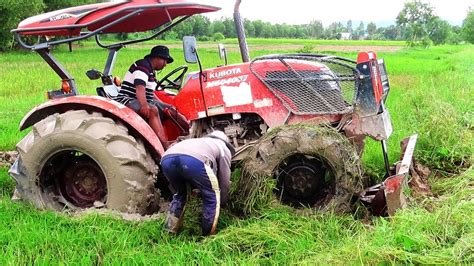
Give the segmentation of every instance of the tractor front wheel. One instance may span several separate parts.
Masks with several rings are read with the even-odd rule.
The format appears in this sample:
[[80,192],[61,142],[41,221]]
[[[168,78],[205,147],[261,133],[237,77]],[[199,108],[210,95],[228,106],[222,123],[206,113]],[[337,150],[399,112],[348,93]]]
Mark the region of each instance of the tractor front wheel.
[[[244,204],[248,203],[259,202],[264,190],[268,190],[269,182],[274,182],[273,193],[283,203],[295,207],[310,207],[325,210],[332,210],[338,212],[350,212],[352,199],[363,189],[363,183],[359,157],[355,148],[346,137],[332,128],[321,126],[293,125],[295,126],[284,126],[274,129],[263,136],[243,163],[243,173],[238,183],[238,196]],[[244,206],[244,212],[259,207],[249,206]],[[252,199],[256,195],[260,198]]]
[[158,168],[140,140],[129,135],[127,128],[109,118],[104,117],[99,113],[90,113],[80,110],[50,116],[35,124],[29,134],[16,145],[20,156],[9,171],[16,181],[17,196],[33,203],[38,207],[57,210],[70,209],[80,209],[94,207],[104,207],[130,213],[150,214],[158,210],[160,196],[154,185]]

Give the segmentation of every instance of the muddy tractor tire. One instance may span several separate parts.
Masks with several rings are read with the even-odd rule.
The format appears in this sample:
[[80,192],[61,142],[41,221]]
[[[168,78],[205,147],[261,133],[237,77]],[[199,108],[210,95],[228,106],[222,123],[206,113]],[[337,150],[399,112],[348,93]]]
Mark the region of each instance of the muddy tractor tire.
[[[261,138],[249,155],[248,160],[243,161],[243,176],[244,182],[252,183],[259,179],[258,183],[262,183],[261,179],[272,179],[275,183],[273,193],[282,203],[295,207],[309,207],[324,210],[329,210],[341,213],[350,212],[354,199],[363,189],[363,183],[359,157],[355,148],[345,136],[330,127],[317,126],[294,125],[296,126],[284,126],[274,129]],[[251,188],[244,186],[243,193]]]
[[82,110],[78,110],[49,116],[34,125],[30,133],[17,144],[19,157],[10,170],[10,174],[16,181],[16,196],[31,202],[39,208],[44,208],[58,210],[70,209],[74,210],[95,207],[104,207],[124,212],[146,214],[152,213],[158,210],[160,196],[154,185],[158,168],[141,141],[130,135],[126,127],[99,113],[89,113]]

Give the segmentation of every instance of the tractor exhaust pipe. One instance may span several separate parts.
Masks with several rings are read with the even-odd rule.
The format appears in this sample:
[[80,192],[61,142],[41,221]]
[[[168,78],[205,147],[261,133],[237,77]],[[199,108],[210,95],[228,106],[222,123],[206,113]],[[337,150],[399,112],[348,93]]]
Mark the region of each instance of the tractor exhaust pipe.
[[236,0],[236,2],[234,8],[234,12],[233,16],[236,29],[237,36],[241,53],[242,61],[244,62],[248,62],[250,61],[248,48],[246,40],[245,30],[244,29],[243,22],[240,15],[239,9],[241,2],[241,0]]

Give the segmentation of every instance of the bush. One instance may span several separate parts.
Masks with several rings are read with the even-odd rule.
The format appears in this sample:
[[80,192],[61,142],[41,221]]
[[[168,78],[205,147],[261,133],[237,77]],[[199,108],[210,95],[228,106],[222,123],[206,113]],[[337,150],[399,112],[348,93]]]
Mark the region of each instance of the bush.
[[221,41],[225,39],[225,37],[222,33],[218,32],[214,33],[212,36],[212,40],[216,42]]
[[10,31],[11,30],[17,28],[19,22],[24,19],[30,16],[41,13],[44,7],[43,0],[16,1],[18,0],[2,0],[0,3],[0,51],[4,51],[12,47],[13,43],[13,36]]
[[453,32],[451,32],[448,36],[447,41],[445,41],[449,44],[459,44],[463,42],[463,38],[462,38],[461,34]]
[[207,36],[202,36],[198,37],[198,40],[201,41],[205,42],[210,41],[210,38]]
[[303,48],[297,50],[297,53],[312,53],[315,47],[313,46],[315,45],[309,44],[305,44]]
[[178,33],[172,30],[167,32],[166,32],[163,37],[165,41],[166,40],[177,40],[179,39],[178,34]]

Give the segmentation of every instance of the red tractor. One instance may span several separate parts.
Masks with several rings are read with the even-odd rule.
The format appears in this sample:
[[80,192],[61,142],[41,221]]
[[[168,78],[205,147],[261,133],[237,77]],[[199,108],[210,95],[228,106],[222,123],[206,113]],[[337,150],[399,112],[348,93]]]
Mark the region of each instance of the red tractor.
[[[356,61],[335,56],[307,54],[284,54],[259,57],[250,61],[237,2],[234,15],[243,63],[202,70],[194,37],[184,37],[183,44],[185,58],[188,63],[199,63],[199,71],[187,74],[188,66],[180,66],[162,78],[155,93],[158,99],[175,107],[167,113],[163,123],[170,143],[186,137],[199,137],[215,129],[223,130],[233,142],[237,150],[234,161],[245,161],[243,168],[276,177],[277,181],[276,193],[284,203],[299,205],[327,204],[331,198],[350,198],[362,192],[357,146],[361,152],[365,136],[381,141],[388,177],[390,172],[385,142],[392,132],[390,118],[384,104],[389,92],[389,83],[383,60],[377,58],[375,52],[360,53]],[[25,19],[13,32],[18,42],[24,47],[37,52],[62,79],[61,89],[48,92],[49,100],[30,111],[20,123],[20,131],[31,127],[30,133],[16,145],[20,156],[9,171],[16,182],[16,196],[32,202],[41,208],[64,209],[77,209],[102,206],[127,212],[150,213],[157,211],[161,190],[167,192],[166,180],[159,173],[159,161],[164,151],[162,144],[147,123],[136,112],[112,100],[121,88],[112,72],[117,54],[125,45],[150,40],[165,32],[192,15],[220,10],[216,7],[192,3],[181,0],[136,0],[80,6],[56,11]],[[92,79],[101,79],[103,85],[97,89],[98,96],[80,96],[73,78],[50,53],[51,46],[85,39],[93,36],[99,46],[110,51],[104,71],[90,70],[86,75]],[[397,167],[398,172],[383,183],[364,192],[360,198],[367,203],[378,202],[372,209],[381,214],[391,213],[402,204],[401,186],[409,167],[416,139],[415,135],[410,140],[403,162]],[[150,37],[104,45],[100,38],[101,34],[142,31],[156,30]],[[24,42],[24,36],[59,36],[59,38],[31,45]],[[175,112],[183,114],[188,121],[181,121]],[[220,45],[220,52],[225,58],[225,49]]]

